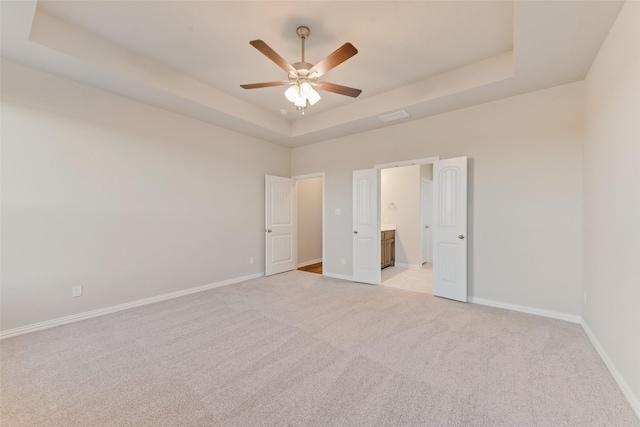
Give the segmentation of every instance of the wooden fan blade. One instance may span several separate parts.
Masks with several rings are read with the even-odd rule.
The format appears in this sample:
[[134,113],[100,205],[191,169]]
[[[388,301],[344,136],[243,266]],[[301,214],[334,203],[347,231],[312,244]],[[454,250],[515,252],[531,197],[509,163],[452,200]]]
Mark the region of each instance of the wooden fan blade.
[[351,43],[346,43],[309,70],[309,74],[312,78],[319,77],[353,56],[359,52]]
[[249,43],[275,63],[281,68],[288,73],[296,73],[296,69],[279,55],[262,40],[254,40]]
[[335,93],[352,97],[358,97],[362,90],[344,86],[336,84],[322,81],[317,83],[317,87],[322,90]]
[[287,81],[274,81],[272,82],[257,83],[251,84],[244,84],[240,85],[242,88],[247,89],[263,88],[268,87],[280,86],[285,85],[290,83]]

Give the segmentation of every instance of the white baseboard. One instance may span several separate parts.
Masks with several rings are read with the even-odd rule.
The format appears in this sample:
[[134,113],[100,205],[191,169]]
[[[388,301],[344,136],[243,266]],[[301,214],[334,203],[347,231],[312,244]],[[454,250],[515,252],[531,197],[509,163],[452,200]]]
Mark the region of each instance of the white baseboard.
[[261,277],[265,276],[263,272],[255,274],[231,279],[218,282],[169,293],[121,304],[63,317],[33,324],[7,330],[0,332],[0,340],[7,338],[25,334],[67,324],[100,316],[128,309],[158,302],[183,296],[216,288]]
[[342,275],[328,272],[323,272],[323,275],[328,277],[340,279],[349,281],[353,281],[353,277],[351,276]]
[[634,394],[628,384],[595,336],[583,318],[581,325],[583,329],[608,369],[638,418],[640,419],[640,398]]
[[573,323],[581,323],[581,316],[541,309],[532,307],[524,306],[502,302],[473,297],[468,297],[468,301],[476,304],[511,310],[525,313],[532,314],[555,319],[567,321]]
[[399,263],[395,263],[394,266],[397,267],[401,268],[417,270],[421,270],[422,269],[422,265],[416,265]]
[[298,268],[304,267],[306,266],[315,264],[320,263],[323,261],[322,258],[319,258],[319,259],[303,262],[298,264],[297,267]]

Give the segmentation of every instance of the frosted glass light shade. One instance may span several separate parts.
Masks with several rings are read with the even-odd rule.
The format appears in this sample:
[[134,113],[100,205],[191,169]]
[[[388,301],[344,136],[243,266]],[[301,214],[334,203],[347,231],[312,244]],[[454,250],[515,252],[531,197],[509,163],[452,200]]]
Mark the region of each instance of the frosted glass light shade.
[[295,84],[289,87],[284,93],[286,98],[291,102],[293,102],[296,107],[303,108],[307,108],[307,101],[309,101],[309,105],[312,105],[318,102],[322,98],[315,89],[314,89],[310,83],[305,81],[300,84]]
[[300,86],[300,94],[305,98],[309,96],[309,94],[313,92],[314,90],[311,85],[307,82],[303,82]]
[[288,88],[285,92],[285,97],[291,102],[295,102],[300,96],[299,89],[298,85],[292,85],[292,86]]
[[313,105],[321,99],[321,97],[319,93],[313,89],[312,89],[310,94],[309,94],[307,98],[309,102],[310,105]]

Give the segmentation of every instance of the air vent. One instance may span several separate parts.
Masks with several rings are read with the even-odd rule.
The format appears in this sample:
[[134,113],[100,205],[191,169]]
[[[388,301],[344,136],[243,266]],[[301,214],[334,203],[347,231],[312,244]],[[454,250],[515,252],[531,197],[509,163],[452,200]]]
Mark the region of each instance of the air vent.
[[405,110],[401,110],[395,112],[379,116],[379,119],[383,121],[384,122],[389,122],[397,120],[404,118],[409,117],[409,115]]

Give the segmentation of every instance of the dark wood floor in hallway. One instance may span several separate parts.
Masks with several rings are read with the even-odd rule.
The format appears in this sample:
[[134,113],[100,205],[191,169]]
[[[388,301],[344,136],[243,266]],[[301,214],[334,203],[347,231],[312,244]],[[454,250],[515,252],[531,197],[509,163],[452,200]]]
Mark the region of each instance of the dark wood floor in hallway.
[[318,263],[317,263],[305,266],[298,268],[298,270],[303,271],[309,272],[311,273],[322,274],[322,262]]

